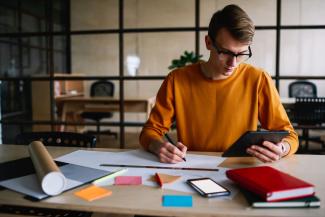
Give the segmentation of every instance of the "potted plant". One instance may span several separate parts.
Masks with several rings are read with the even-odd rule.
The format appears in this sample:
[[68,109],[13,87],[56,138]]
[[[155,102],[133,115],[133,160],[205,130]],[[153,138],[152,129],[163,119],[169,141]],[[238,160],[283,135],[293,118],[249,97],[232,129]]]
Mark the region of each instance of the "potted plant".
[[180,57],[179,59],[173,59],[170,66],[168,68],[169,70],[178,68],[191,64],[198,62],[202,57],[202,55],[197,55],[192,51],[193,52],[184,51],[184,52]]

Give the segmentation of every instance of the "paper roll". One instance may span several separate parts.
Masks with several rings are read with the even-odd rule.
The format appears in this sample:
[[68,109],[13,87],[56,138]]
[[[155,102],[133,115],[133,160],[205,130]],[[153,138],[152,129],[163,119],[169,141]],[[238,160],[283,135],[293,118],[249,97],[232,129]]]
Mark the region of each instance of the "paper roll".
[[57,166],[45,147],[42,142],[36,141],[30,143],[28,148],[30,156],[32,160],[36,173],[41,185],[42,190],[49,195],[57,195],[61,193],[65,189],[66,181],[65,177]]

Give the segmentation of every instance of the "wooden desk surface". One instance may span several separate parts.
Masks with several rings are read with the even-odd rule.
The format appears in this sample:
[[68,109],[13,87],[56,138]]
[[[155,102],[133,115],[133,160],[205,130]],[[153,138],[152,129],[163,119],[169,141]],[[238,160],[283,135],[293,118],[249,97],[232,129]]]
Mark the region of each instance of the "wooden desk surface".
[[[311,209],[253,209],[248,206],[243,196],[239,193],[231,200],[205,199],[196,194],[192,196],[194,201],[192,208],[166,208],[161,206],[161,196],[169,193],[180,194],[184,193],[145,186],[106,186],[114,193],[109,197],[104,198],[91,202],[85,202],[72,194],[85,186],[66,192],[58,196],[49,198],[40,202],[32,202],[23,198],[23,195],[9,190],[4,190],[0,191],[0,203],[10,205],[21,205],[25,206],[53,208],[99,212],[107,213],[149,215],[154,216],[175,216],[200,217],[207,216],[211,217],[216,216],[261,216],[265,217],[274,216],[293,216],[297,217],[314,216],[325,216],[325,208],[324,204],[325,198],[325,171],[323,168],[325,165],[325,156],[318,155],[296,155],[270,165],[283,171],[315,184],[317,195],[321,200],[322,205],[321,208]],[[0,145],[0,162],[3,162],[19,158],[28,156],[27,150],[27,146]],[[252,158],[229,158],[223,162],[220,166],[235,168],[247,166],[261,165],[261,163]],[[75,148],[57,147],[49,147],[48,149],[54,158],[78,149]],[[104,151],[113,151],[113,149],[94,149]],[[208,153],[214,155],[219,155],[219,153]]]

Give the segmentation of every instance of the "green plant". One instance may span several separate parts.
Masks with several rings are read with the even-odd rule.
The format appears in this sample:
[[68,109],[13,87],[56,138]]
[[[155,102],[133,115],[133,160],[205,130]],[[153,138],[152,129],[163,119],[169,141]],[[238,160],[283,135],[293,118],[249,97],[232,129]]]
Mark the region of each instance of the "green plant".
[[192,52],[184,51],[184,52],[180,57],[179,59],[173,59],[170,66],[168,68],[169,70],[185,66],[186,65],[198,62],[202,57],[202,55],[197,55]]

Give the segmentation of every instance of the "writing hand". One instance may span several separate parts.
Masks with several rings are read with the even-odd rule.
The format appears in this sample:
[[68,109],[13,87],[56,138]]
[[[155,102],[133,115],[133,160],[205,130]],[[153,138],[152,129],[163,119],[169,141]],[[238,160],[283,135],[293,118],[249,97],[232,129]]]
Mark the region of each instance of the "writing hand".
[[262,144],[262,146],[253,145],[246,149],[247,153],[257,158],[263,162],[266,163],[270,162],[274,162],[280,159],[285,156],[288,152],[287,150],[288,150],[287,146],[291,147],[290,146],[288,143],[284,142],[280,142],[276,144],[273,143],[268,141],[264,141]]
[[169,142],[153,142],[149,147],[150,150],[158,156],[160,162],[167,163],[174,163],[183,162],[183,158],[185,158],[187,147],[180,142],[177,143],[176,146],[172,144]]

